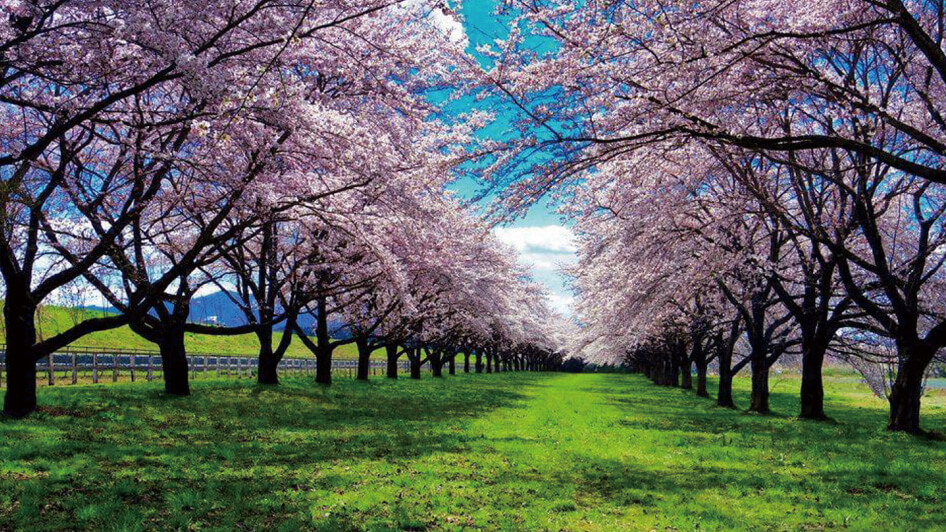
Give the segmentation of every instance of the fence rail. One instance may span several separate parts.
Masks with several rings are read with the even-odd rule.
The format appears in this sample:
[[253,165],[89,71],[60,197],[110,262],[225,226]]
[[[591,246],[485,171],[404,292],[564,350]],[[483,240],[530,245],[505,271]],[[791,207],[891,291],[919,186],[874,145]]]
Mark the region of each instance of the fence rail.
[[[92,383],[107,381],[116,382],[124,376],[133,382],[140,380],[150,381],[159,376],[163,368],[160,355],[157,351],[130,349],[109,349],[85,347],[71,347],[57,352],[37,363],[38,376],[49,385],[64,382],[76,384],[82,379],[90,378]],[[199,353],[192,353],[187,356],[188,367],[192,377],[205,376],[248,378],[255,377],[258,365],[258,356],[229,356]],[[277,366],[281,374],[315,374],[317,363],[315,359],[284,358]],[[333,359],[332,371],[341,370],[341,375],[354,376],[358,360],[346,359]],[[0,388],[4,385],[5,377],[4,373],[6,350],[4,345],[0,343]],[[386,365],[386,361],[372,360],[370,364],[371,374],[381,374]],[[398,366],[400,371],[409,371],[409,363],[400,360]]]

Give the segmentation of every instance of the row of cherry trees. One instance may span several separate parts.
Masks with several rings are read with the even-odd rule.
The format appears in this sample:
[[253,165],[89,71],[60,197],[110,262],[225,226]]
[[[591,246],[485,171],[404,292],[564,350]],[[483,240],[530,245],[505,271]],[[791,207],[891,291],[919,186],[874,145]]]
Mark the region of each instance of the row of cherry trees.
[[751,410],[768,411],[768,374],[773,364],[788,353],[802,357],[802,417],[824,418],[821,368],[828,353],[891,365],[889,429],[919,433],[923,380],[939,350],[946,346],[946,310],[942,305],[946,145],[946,55],[943,51],[946,6],[942,1],[860,0],[783,1],[751,0],[588,2],[513,2],[518,18],[510,38],[493,50],[499,62],[489,75],[494,87],[518,108],[523,140],[503,147],[529,156],[496,158],[495,175],[513,209],[559,184],[573,187],[576,199],[566,208],[575,218],[582,245],[575,274],[585,350],[621,359],[627,355],[658,381],[669,383],[696,364],[702,394],[708,362],[715,358],[720,370],[720,404],[731,405],[731,376],[747,366],[752,376]]
[[[363,357],[383,343],[393,361],[406,354],[417,368],[426,360],[437,373],[460,352],[486,358],[488,366],[554,364],[554,340],[543,295],[463,205],[443,190],[455,166],[463,162],[485,117],[475,113],[450,117],[432,102],[460,97],[478,78],[460,43],[435,22],[448,18],[436,2],[264,0],[148,1],[4,0],[0,27],[0,162],[2,225],[0,232],[0,272],[3,276],[7,379],[4,413],[24,416],[36,409],[36,362],[88,334],[125,325],[160,348],[167,393],[189,394],[184,339],[186,331],[222,334],[254,333],[260,341],[259,382],[277,383],[276,366],[295,336],[318,357],[318,382],[329,383],[333,340],[329,315],[341,316]],[[117,313],[81,321],[54,336],[38,339],[34,325],[37,308],[76,286],[102,297]],[[190,300],[209,285],[226,292],[246,315],[246,326],[217,329],[188,322]],[[316,316],[316,331],[305,331],[298,323],[304,313]]]

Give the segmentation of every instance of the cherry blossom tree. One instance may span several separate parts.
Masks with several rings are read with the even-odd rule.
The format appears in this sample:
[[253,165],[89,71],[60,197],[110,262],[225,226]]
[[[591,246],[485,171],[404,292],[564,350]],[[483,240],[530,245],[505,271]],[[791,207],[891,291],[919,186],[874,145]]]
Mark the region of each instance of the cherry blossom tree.
[[89,319],[38,343],[33,325],[36,308],[57,289],[84,276],[91,275],[119,238],[175,174],[175,159],[183,155],[194,130],[194,121],[227,105],[232,88],[245,87],[233,78],[248,62],[265,67],[288,43],[286,28],[299,28],[309,11],[306,3],[276,3],[264,1],[235,6],[228,2],[206,3],[196,10],[177,2],[10,2],[3,4],[7,15],[2,26],[2,112],[7,124],[0,161],[5,189],[12,192],[2,198],[6,224],[0,247],[0,269],[7,283],[4,310],[8,331],[7,372],[10,384],[6,393],[4,412],[17,417],[35,410],[35,362],[41,358],[92,331],[117,327],[130,319],[125,315]]
[[[12,222],[4,238],[3,270],[7,288],[5,314],[17,331],[9,340],[7,413],[21,416],[35,408],[34,361],[90,332],[127,323],[164,344],[172,328],[178,342],[195,281],[188,276],[214,262],[222,242],[229,241],[253,220],[234,221],[235,212],[248,213],[240,204],[254,196],[270,201],[263,186],[249,192],[257,182],[284,183],[326,194],[325,177],[351,182],[383,175],[405,158],[395,151],[366,158],[359,150],[368,150],[365,132],[377,125],[376,116],[409,116],[415,125],[435,111],[422,92],[455,83],[465,64],[444,60],[459,53],[461,47],[431,23],[430,14],[439,7],[423,2],[338,2],[315,6],[308,2],[258,2],[193,5],[167,1],[132,4],[117,2],[8,3],[4,36],[3,110],[10,123],[2,160],[7,188],[20,191],[4,200]],[[36,306],[57,288],[80,277],[107,293],[121,314],[89,320],[37,345],[32,326]],[[384,146],[397,150],[404,128],[387,129]],[[168,390],[186,394],[187,386],[178,382]],[[37,268],[48,273],[42,281],[34,279]],[[100,268],[120,281],[98,277]],[[175,359],[182,360],[183,348],[178,345]]]

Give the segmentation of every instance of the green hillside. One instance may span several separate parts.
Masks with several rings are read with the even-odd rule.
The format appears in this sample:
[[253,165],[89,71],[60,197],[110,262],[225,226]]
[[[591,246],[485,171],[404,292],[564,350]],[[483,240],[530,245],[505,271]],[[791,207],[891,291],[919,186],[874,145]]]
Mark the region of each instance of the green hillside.
[[[241,355],[254,356],[258,353],[259,343],[254,334],[231,336],[213,336],[188,333],[186,337],[186,345],[189,352],[219,355]],[[112,330],[94,333],[80,339],[71,345],[78,347],[156,350],[156,346],[131,331],[128,326]],[[41,309],[37,318],[37,331],[41,338],[52,336],[74,325],[76,318],[80,321],[91,317],[105,315],[102,311],[79,310],[74,312],[64,307],[46,306]],[[295,338],[286,356],[292,358],[307,358],[312,356],[308,349]],[[336,358],[357,358],[357,349],[352,343],[338,348],[335,353]],[[5,327],[0,319],[0,343],[5,342]],[[282,333],[277,333],[277,342]]]

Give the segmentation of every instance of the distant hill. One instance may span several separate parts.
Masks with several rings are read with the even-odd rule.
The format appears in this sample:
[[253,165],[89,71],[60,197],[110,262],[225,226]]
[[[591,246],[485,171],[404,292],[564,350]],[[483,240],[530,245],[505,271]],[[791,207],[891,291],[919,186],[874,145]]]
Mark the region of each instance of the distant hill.
[[[222,292],[218,292],[195,298],[191,301],[190,315],[190,321],[196,323],[213,323],[224,327],[244,325],[246,321],[243,311],[232,301],[228,295]],[[329,327],[336,337],[346,338],[350,335],[346,330],[344,322],[339,320],[330,320]],[[304,330],[313,331],[315,327],[315,319],[308,315],[302,315],[298,321]],[[281,325],[275,328],[281,330]]]
[[[259,345],[257,338],[252,334],[233,336],[211,336],[188,333],[185,339],[188,352],[221,355],[235,355],[254,356],[258,353]],[[151,350],[156,351],[157,347],[134,333],[127,326],[112,330],[94,333],[84,337],[71,345],[76,346],[107,349],[112,348]],[[37,332],[42,337],[49,337],[73,326],[74,318],[70,310],[62,307],[52,306],[44,306],[37,318]],[[306,347],[295,338],[286,357],[294,358],[308,358],[312,356]],[[351,343],[336,350],[335,357],[348,359],[357,358],[357,350]],[[81,320],[103,315],[109,311],[99,309],[81,309],[75,317]],[[5,330],[0,319],[0,344],[5,342]],[[277,334],[276,342],[281,335]]]
[[[231,327],[245,325],[247,321],[243,312],[224,292],[217,292],[207,295],[193,298],[190,307],[189,322],[196,323],[214,324],[224,327]],[[349,334],[346,329],[343,321],[330,319],[329,328],[337,338],[348,338]],[[305,331],[314,331],[315,325],[315,319],[307,314],[299,317],[298,322]],[[106,308],[90,306],[85,309],[94,312],[117,312],[113,307]],[[275,328],[281,331],[283,325],[279,325]]]

